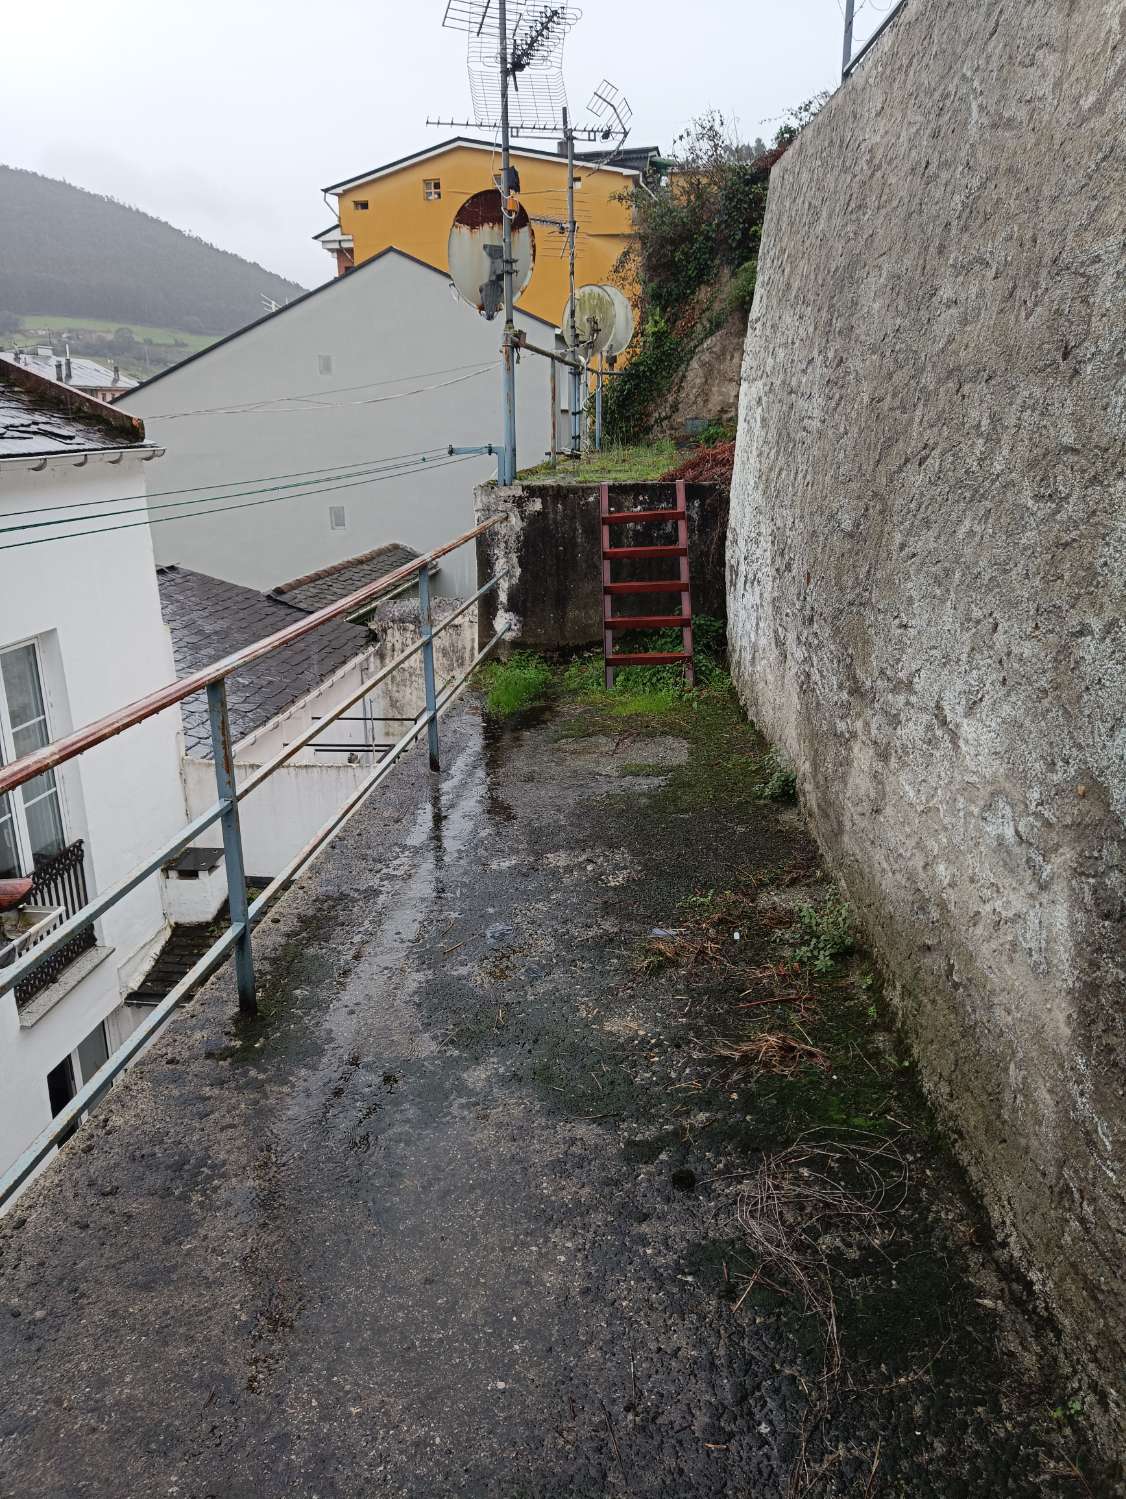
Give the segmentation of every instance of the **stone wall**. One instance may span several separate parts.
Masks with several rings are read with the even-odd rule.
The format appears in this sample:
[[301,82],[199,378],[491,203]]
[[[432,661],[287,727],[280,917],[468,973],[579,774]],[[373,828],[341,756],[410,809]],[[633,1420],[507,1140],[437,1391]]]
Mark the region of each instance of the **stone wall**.
[[[498,590],[482,599],[480,633],[482,643],[493,635],[498,618],[511,623],[510,639],[532,649],[552,651],[602,643],[601,542],[597,485],[526,484],[507,487],[483,486],[475,492],[476,523],[503,512],[508,519],[478,539],[477,572],[482,582],[504,567],[508,571]],[[724,552],[728,506],[727,488],[717,484],[687,484],[688,538],[694,614],[725,617]],[[619,509],[666,508],[674,503],[673,484],[625,483],[612,485],[612,504]],[[627,525],[614,527],[617,545],[651,545],[676,541],[671,522],[658,533],[656,523],[644,527]],[[668,560],[614,562],[614,579],[675,576],[675,565]],[[620,613],[654,613],[653,596],[623,597]],[[660,612],[674,612],[677,600],[659,597]]]
[[1062,1324],[1075,1365],[1102,1388],[1090,1410],[1110,1433],[1126,1398],[1124,924],[1126,841],[1126,533],[1124,331],[1126,12],[1118,0],[975,0],[962,5],[912,0],[774,171],[744,369],[727,562],[734,676],[750,712],[797,764],[802,794],[825,851],[878,944],[926,1079],[1006,1240]]

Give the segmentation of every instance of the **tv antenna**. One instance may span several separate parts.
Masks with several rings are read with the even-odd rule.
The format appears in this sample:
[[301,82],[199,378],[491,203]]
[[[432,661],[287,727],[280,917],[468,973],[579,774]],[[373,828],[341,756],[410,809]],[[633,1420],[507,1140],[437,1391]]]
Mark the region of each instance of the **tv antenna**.
[[[569,252],[569,277],[573,308],[576,225],[574,210],[574,140],[615,141],[610,156],[620,148],[628,132],[630,108],[614,86],[603,80],[588,106],[600,124],[578,130],[570,124],[562,67],[562,50],[566,36],[582,15],[574,5],[544,3],[540,0],[447,0],[443,28],[465,32],[473,119],[427,119],[429,125],[476,128],[500,133],[501,169],[497,180],[503,224],[501,265],[505,321],[502,348],[504,442],[497,471],[500,483],[512,483],[516,473],[516,444],[514,282],[512,226],[519,208],[519,179],[510,161],[511,141],[517,137],[558,137],[562,132],[567,146],[567,233]],[[572,449],[578,437],[578,369],[572,368]]]

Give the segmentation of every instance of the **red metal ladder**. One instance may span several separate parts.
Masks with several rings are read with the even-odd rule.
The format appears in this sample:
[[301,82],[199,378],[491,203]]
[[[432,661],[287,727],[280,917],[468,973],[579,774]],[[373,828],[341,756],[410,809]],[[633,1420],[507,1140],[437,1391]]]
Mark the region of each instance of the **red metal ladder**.
[[[687,514],[684,481],[677,481],[675,507],[649,510],[611,511],[608,484],[602,484],[600,495],[605,682],[607,689],[613,686],[616,667],[684,663],[687,685],[694,686],[692,611],[688,556]],[[679,626],[682,633],[682,649],[677,652],[652,652],[614,653],[615,633]],[[616,525],[676,521],[678,538],[675,545],[615,547],[611,544],[611,528]],[[678,575],[675,579],[629,582],[612,580],[612,562],[628,558],[666,558],[679,560]],[[614,599],[631,594],[678,594],[682,603],[679,614],[615,615]]]

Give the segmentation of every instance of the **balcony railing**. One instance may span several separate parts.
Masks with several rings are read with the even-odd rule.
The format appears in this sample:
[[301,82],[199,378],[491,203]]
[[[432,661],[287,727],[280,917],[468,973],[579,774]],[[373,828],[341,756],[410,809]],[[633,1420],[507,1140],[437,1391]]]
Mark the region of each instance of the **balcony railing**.
[[[452,541],[421,556],[341,600],[189,676],[180,679],[0,769],[0,794],[9,792],[203,690],[207,692],[218,799],[129,874],[78,907],[0,971],[0,1003],[9,989],[21,990],[44,967],[92,928],[92,923],[216,824],[222,828],[231,924],[0,1178],[0,1209],[6,1203],[161,1028],[171,1019],[182,997],[215,971],[233,949],[240,1008],[248,1014],[256,1012],[256,991],[251,935],[254,926],[316,853],[350,819],[419,737],[427,735],[430,770],[440,770],[438,718],[463,691],[473,670],[495,649],[510,627],[504,624],[461,671],[438,689],[435,678],[433,640],[497,585],[505,571],[498,572],[435,628],[431,616],[429,570],[435,562],[507,518],[498,514]],[[242,667],[309,634],[330,621],[346,617],[414,579],[418,582],[419,638],[241,782],[236,783],[225,679]],[[334,814],[252,901],[247,899],[238,804],[415,655],[421,655],[425,707]]]
[[[0,966],[9,966],[21,955],[36,948],[68,920],[77,916],[88,902],[83,841],[78,839],[38,866],[34,873],[31,892],[25,905],[33,911],[43,910],[51,915],[36,926],[23,941],[16,939],[0,949]],[[14,986],[17,1006],[22,1008],[56,981],[73,961],[96,945],[94,925],[90,922],[78,927],[73,934],[56,946],[30,974]]]

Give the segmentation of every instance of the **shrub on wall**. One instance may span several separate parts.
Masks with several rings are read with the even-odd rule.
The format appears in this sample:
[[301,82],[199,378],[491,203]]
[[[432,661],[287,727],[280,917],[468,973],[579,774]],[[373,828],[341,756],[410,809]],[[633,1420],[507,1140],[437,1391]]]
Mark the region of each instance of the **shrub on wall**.
[[[674,143],[674,164],[658,186],[637,187],[628,195],[639,233],[617,266],[619,280],[639,285],[643,316],[624,372],[610,383],[605,404],[606,433],[613,442],[635,442],[646,433],[656,404],[670,389],[701,342],[734,312],[745,316],[752,303],[770,170],[804,124],[817,111],[825,96],[819,96],[796,109],[777,134],[772,148],[742,143],[720,114],[712,110],[699,118]],[[707,294],[726,271],[733,275],[727,296]]]

